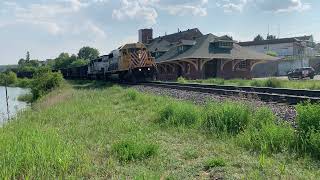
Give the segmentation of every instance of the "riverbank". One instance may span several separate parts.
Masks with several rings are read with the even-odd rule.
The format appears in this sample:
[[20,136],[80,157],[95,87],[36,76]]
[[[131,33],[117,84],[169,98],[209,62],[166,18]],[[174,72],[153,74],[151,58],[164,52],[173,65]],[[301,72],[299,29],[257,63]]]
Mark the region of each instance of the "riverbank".
[[[37,101],[33,106],[33,110],[28,110],[18,116],[17,120],[11,122],[0,131],[0,176],[5,178],[32,179],[64,178],[139,179],[213,179],[218,178],[243,179],[272,179],[276,178],[291,179],[315,179],[320,176],[319,167],[319,162],[307,156],[303,157],[284,149],[275,153],[264,151],[249,150],[237,144],[238,136],[232,135],[220,135],[213,133],[208,133],[208,129],[202,129],[203,119],[200,115],[207,111],[204,107],[195,105],[191,103],[168,98],[139,93],[133,90],[110,84],[98,83],[82,83],[57,89]],[[223,105],[226,109],[236,107],[241,113],[243,109],[254,117],[253,111],[242,106]],[[240,116],[236,118],[244,119],[252,117]],[[288,130],[286,134],[290,135],[292,131]],[[235,132],[239,129],[230,129]]]
[[[21,110],[26,108],[27,106],[27,102],[23,101],[20,101],[19,97],[30,93],[28,89],[19,88],[15,87],[9,87],[7,88],[9,100],[8,102],[9,106],[10,117],[14,117],[16,113],[17,113]],[[7,108],[6,104],[5,87],[1,86],[0,87],[0,124],[7,120]]]

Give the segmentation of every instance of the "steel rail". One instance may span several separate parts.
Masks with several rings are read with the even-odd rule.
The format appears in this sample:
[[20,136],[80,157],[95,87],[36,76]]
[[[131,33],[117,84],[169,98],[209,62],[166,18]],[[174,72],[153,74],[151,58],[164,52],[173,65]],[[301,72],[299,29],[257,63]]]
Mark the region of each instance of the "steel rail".
[[308,102],[315,103],[320,102],[320,91],[314,90],[295,89],[279,88],[260,87],[238,86],[221,85],[201,84],[191,83],[185,84],[173,82],[144,82],[137,84],[143,85],[176,89],[190,91],[222,95],[237,95],[241,94],[247,97],[257,97],[263,101],[272,102],[282,103],[286,103],[292,105],[308,101]]

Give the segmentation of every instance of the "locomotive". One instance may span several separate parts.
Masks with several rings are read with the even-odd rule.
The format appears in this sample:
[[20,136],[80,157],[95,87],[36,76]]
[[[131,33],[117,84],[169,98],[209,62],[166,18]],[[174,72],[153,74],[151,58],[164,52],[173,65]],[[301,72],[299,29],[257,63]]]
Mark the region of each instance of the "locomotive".
[[131,44],[127,44],[116,49],[112,51],[107,55],[105,55],[91,61],[88,65],[79,67],[62,69],[60,70],[63,75],[66,79],[107,79],[115,74],[119,79],[133,82],[138,81],[153,80],[155,79],[156,67],[155,59],[151,55],[144,44],[140,43],[133,43]]

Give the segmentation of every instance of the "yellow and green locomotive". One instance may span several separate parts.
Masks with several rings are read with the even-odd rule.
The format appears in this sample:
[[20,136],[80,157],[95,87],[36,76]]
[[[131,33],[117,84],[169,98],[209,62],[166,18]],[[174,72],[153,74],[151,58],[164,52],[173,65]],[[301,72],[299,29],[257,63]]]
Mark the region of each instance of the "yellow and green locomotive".
[[112,75],[116,74],[120,79],[132,81],[151,79],[154,79],[156,70],[154,69],[156,68],[155,59],[151,55],[144,44],[140,43],[133,43],[131,44],[127,44],[118,48],[118,49],[111,51],[111,53],[107,55],[103,56],[91,61],[88,66],[88,77],[91,79],[99,79],[106,78]]

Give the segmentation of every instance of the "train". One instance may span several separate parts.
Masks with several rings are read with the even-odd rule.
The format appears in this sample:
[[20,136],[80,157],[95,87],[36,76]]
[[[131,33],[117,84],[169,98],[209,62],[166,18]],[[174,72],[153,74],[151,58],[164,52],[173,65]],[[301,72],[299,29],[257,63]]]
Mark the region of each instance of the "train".
[[65,79],[93,79],[97,80],[108,79],[115,76],[119,79],[122,80],[134,82],[138,81],[155,80],[156,76],[156,63],[154,58],[153,58],[145,45],[141,43],[129,43],[131,44],[126,44],[112,51],[108,55],[104,55],[90,61],[90,63],[84,66],[69,68],[60,69],[60,71],[63,75]]

